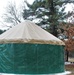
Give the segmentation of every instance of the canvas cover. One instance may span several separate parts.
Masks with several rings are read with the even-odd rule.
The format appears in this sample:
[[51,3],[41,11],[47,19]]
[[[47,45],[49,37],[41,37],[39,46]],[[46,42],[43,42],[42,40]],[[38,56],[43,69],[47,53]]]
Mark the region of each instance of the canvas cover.
[[34,23],[30,21],[26,20],[26,21],[15,26],[8,30],[2,34],[0,36],[0,43],[33,43],[46,44],[54,44],[61,45],[65,45],[64,42],[63,42],[51,34],[44,30]]

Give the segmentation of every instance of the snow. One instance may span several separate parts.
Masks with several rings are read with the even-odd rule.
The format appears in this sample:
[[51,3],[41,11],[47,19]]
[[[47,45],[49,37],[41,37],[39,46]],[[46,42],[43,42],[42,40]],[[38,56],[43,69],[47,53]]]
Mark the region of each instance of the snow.
[[71,72],[70,71],[66,71],[62,73],[50,74],[10,74],[4,73],[0,73],[0,75],[64,75],[71,74]]

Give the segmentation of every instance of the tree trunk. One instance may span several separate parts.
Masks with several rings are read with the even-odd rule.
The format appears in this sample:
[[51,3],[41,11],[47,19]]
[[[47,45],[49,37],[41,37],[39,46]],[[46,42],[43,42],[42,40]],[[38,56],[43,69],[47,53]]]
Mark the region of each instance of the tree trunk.
[[66,62],[68,62],[69,51],[67,49],[66,52]]
[[54,0],[49,1],[51,0],[48,0],[49,4],[50,7],[49,7],[51,15],[50,20],[49,20],[51,24],[51,33],[55,36],[57,37],[57,27],[55,23],[56,23],[56,21],[54,17],[54,16],[56,12],[55,10],[57,10],[53,7],[55,7],[53,1]]

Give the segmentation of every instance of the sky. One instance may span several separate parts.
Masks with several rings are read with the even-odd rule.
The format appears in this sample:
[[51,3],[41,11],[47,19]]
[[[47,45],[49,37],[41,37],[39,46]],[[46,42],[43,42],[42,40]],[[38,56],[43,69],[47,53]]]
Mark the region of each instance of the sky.
[[[14,1],[18,7],[21,3],[21,6],[24,0],[0,0],[0,14],[1,16],[3,12],[5,12],[6,7],[10,1],[11,2],[13,3]],[[72,9],[72,5],[71,7],[72,3],[71,5],[69,4],[68,4],[65,11],[71,11]],[[26,0],[31,4],[32,4],[34,0]]]
[[[1,16],[5,13],[6,9],[6,6],[10,3],[8,2],[12,3],[15,2],[18,8],[19,8],[20,4],[21,6],[24,0],[0,0],[0,30],[2,26],[1,23],[1,21],[3,21]],[[68,4],[66,7],[66,11],[65,9],[66,13],[68,11],[72,11],[72,6],[74,5],[70,4],[72,5]],[[32,4],[34,0],[26,0],[31,4]]]
[[[13,2],[11,3],[15,2],[18,7],[24,0],[0,0],[0,14],[4,12],[5,9],[9,2]],[[31,4],[32,4],[34,0],[26,0]]]
[[[2,17],[6,10],[7,5],[10,3],[14,3],[15,2],[17,7],[19,8],[20,6],[20,4],[21,6],[24,0],[0,0],[0,29],[5,29],[3,25],[3,21]],[[31,4],[32,4],[34,0],[26,0]]]

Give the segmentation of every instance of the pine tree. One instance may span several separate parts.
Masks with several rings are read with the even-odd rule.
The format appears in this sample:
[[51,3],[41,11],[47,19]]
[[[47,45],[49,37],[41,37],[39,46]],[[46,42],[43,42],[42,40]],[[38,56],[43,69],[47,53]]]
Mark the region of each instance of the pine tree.
[[23,17],[25,19],[35,20],[33,19],[37,20],[38,19],[39,20],[38,25],[43,26],[41,25],[46,25],[46,29],[54,35],[57,36],[58,32],[57,34],[57,30],[60,20],[61,22],[65,19],[65,15],[66,16],[64,12],[63,12],[65,8],[64,6],[66,3],[70,3],[74,1],[71,0],[35,0],[31,6],[27,1],[26,3],[28,7],[28,9],[26,10],[24,10]]

